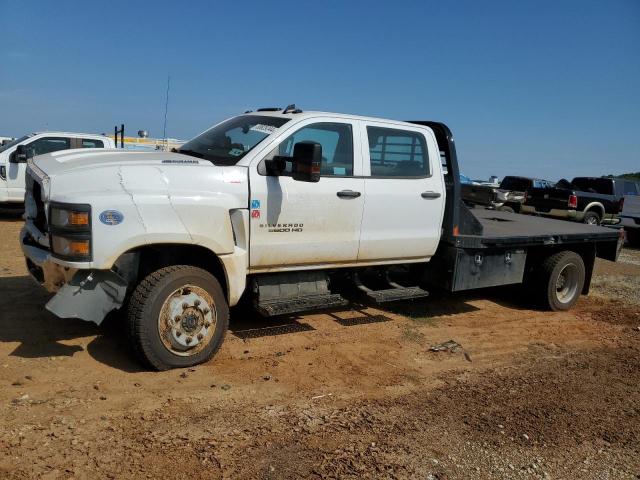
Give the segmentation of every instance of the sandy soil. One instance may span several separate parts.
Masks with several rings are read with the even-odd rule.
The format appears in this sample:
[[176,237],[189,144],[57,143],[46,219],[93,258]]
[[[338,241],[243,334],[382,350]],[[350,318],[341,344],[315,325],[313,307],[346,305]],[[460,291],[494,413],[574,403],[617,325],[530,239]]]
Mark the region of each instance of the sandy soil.
[[[369,307],[266,321],[252,314],[233,311],[231,329],[220,353],[212,362],[193,369],[157,373],[143,371],[128,353],[117,318],[99,327],[80,321],[57,319],[43,309],[49,296],[28,278],[16,238],[22,221],[6,215],[0,217],[0,361],[0,478],[92,479],[99,478],[409,478],[432,479],[485,478],[637,478],[640,474],[640,250],[625,250],[621,263],[598,261],[593,293],[568,314],[537,311],[508,289],[453,296],[435,295],[427,301],[377,310]],[[453,339],[462,346],[456,352],[430,352],[430,345]]]

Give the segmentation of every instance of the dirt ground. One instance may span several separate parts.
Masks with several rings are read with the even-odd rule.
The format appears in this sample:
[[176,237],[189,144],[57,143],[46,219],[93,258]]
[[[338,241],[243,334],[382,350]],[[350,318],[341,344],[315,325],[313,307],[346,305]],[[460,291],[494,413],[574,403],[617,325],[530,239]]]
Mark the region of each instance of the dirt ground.
[[[215,360],[193,369],[159,373],[143,371],[129,355],[117,319],[98,326],[80,321],[57,319],[43,309],[49,296],[27,277],[17,239],[21,219],[3,214],[0,225],[0,479],[189,478],[196,479],[239,478],[409,478],[424,479],[513,478],[619,479],[640,477],[640,250],[625,250],[618,264],[598,260],[592,293],[567,314],[538,311],[509,289],[482,291],[466,295],[435,295],[426,301],[379,310],[365,307],[329,314],[295,316],[268,322],[252,314],[233,312],[230,333]],[[431,352],[429,346],[453,339],[462,346],[455,351]]]

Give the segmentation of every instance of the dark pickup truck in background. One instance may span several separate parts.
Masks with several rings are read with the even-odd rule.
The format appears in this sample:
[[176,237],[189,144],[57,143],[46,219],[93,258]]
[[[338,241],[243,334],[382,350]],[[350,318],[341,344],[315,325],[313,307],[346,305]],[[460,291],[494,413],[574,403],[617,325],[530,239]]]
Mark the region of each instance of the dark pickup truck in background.
[[467,176],[461,175],[461,188],[462,198],[465,203],[473,206],[477,205],[486,207],[497,210],[515,213],[519,213],[525,198],[525,192],[530,189],[535,188],[551,188],[556,184],[547,180],[535,178],[516,176],[505,176],[499,185],[489,185],[470,180]]
[[620,215],[621,225],[625,230],[628,243],[632,246],[636,247],[640,247],[640,194],[635,196],[631,195],[625,196],[623,209]]
[[547,180],[534,178],[515,176],[505,176],[501,182],[496,192],[495,206],[498,210],[519,213],[525,198],[525,192],[534,188],[546,189],[551,188],[556,184]]
[[497,185],[493,185],[483,184],[477,181],[472,180],[467,176],[460,174],[461,193],[462,199],[468,206],[477,206],[493,207],[495,206]]
[[570,220],[597,225],[603,223],[611,224],[619,222],[618,215],[622,209],[625,195],[638,195],[640,191],[639,183],[623,178],[589,177],[576,177],[570,182],[564,179],[560,180],[554,188],[532,188],[527,191],[526,198],[520,213],[533,214]]

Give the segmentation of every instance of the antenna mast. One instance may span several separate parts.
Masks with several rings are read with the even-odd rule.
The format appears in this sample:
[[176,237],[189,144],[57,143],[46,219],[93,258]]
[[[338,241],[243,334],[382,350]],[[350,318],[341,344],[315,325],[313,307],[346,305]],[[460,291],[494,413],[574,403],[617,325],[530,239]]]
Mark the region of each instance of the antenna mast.
[[168,150],[168,142],[166,132],[167,123],[168,105],[169,101],[170,83],[170,77],[168,74],[167,81],[166,97],[165,106],[164,120],[163,133],[163,138],[165,150]]

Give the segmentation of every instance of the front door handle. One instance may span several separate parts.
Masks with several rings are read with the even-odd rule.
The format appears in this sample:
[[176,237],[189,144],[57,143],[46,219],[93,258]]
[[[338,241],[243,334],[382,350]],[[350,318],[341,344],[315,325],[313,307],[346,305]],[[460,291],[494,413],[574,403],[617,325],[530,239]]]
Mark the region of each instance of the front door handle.
[[360,192],[349,190],[345,190],[337,192],[337,196],[341,198],[356,198],[360,196],[361,194]]
[[422,198],[429,199],[436,199],[441,197],[441,194],[438,192],[430,191],[426,191],[421,194]]

